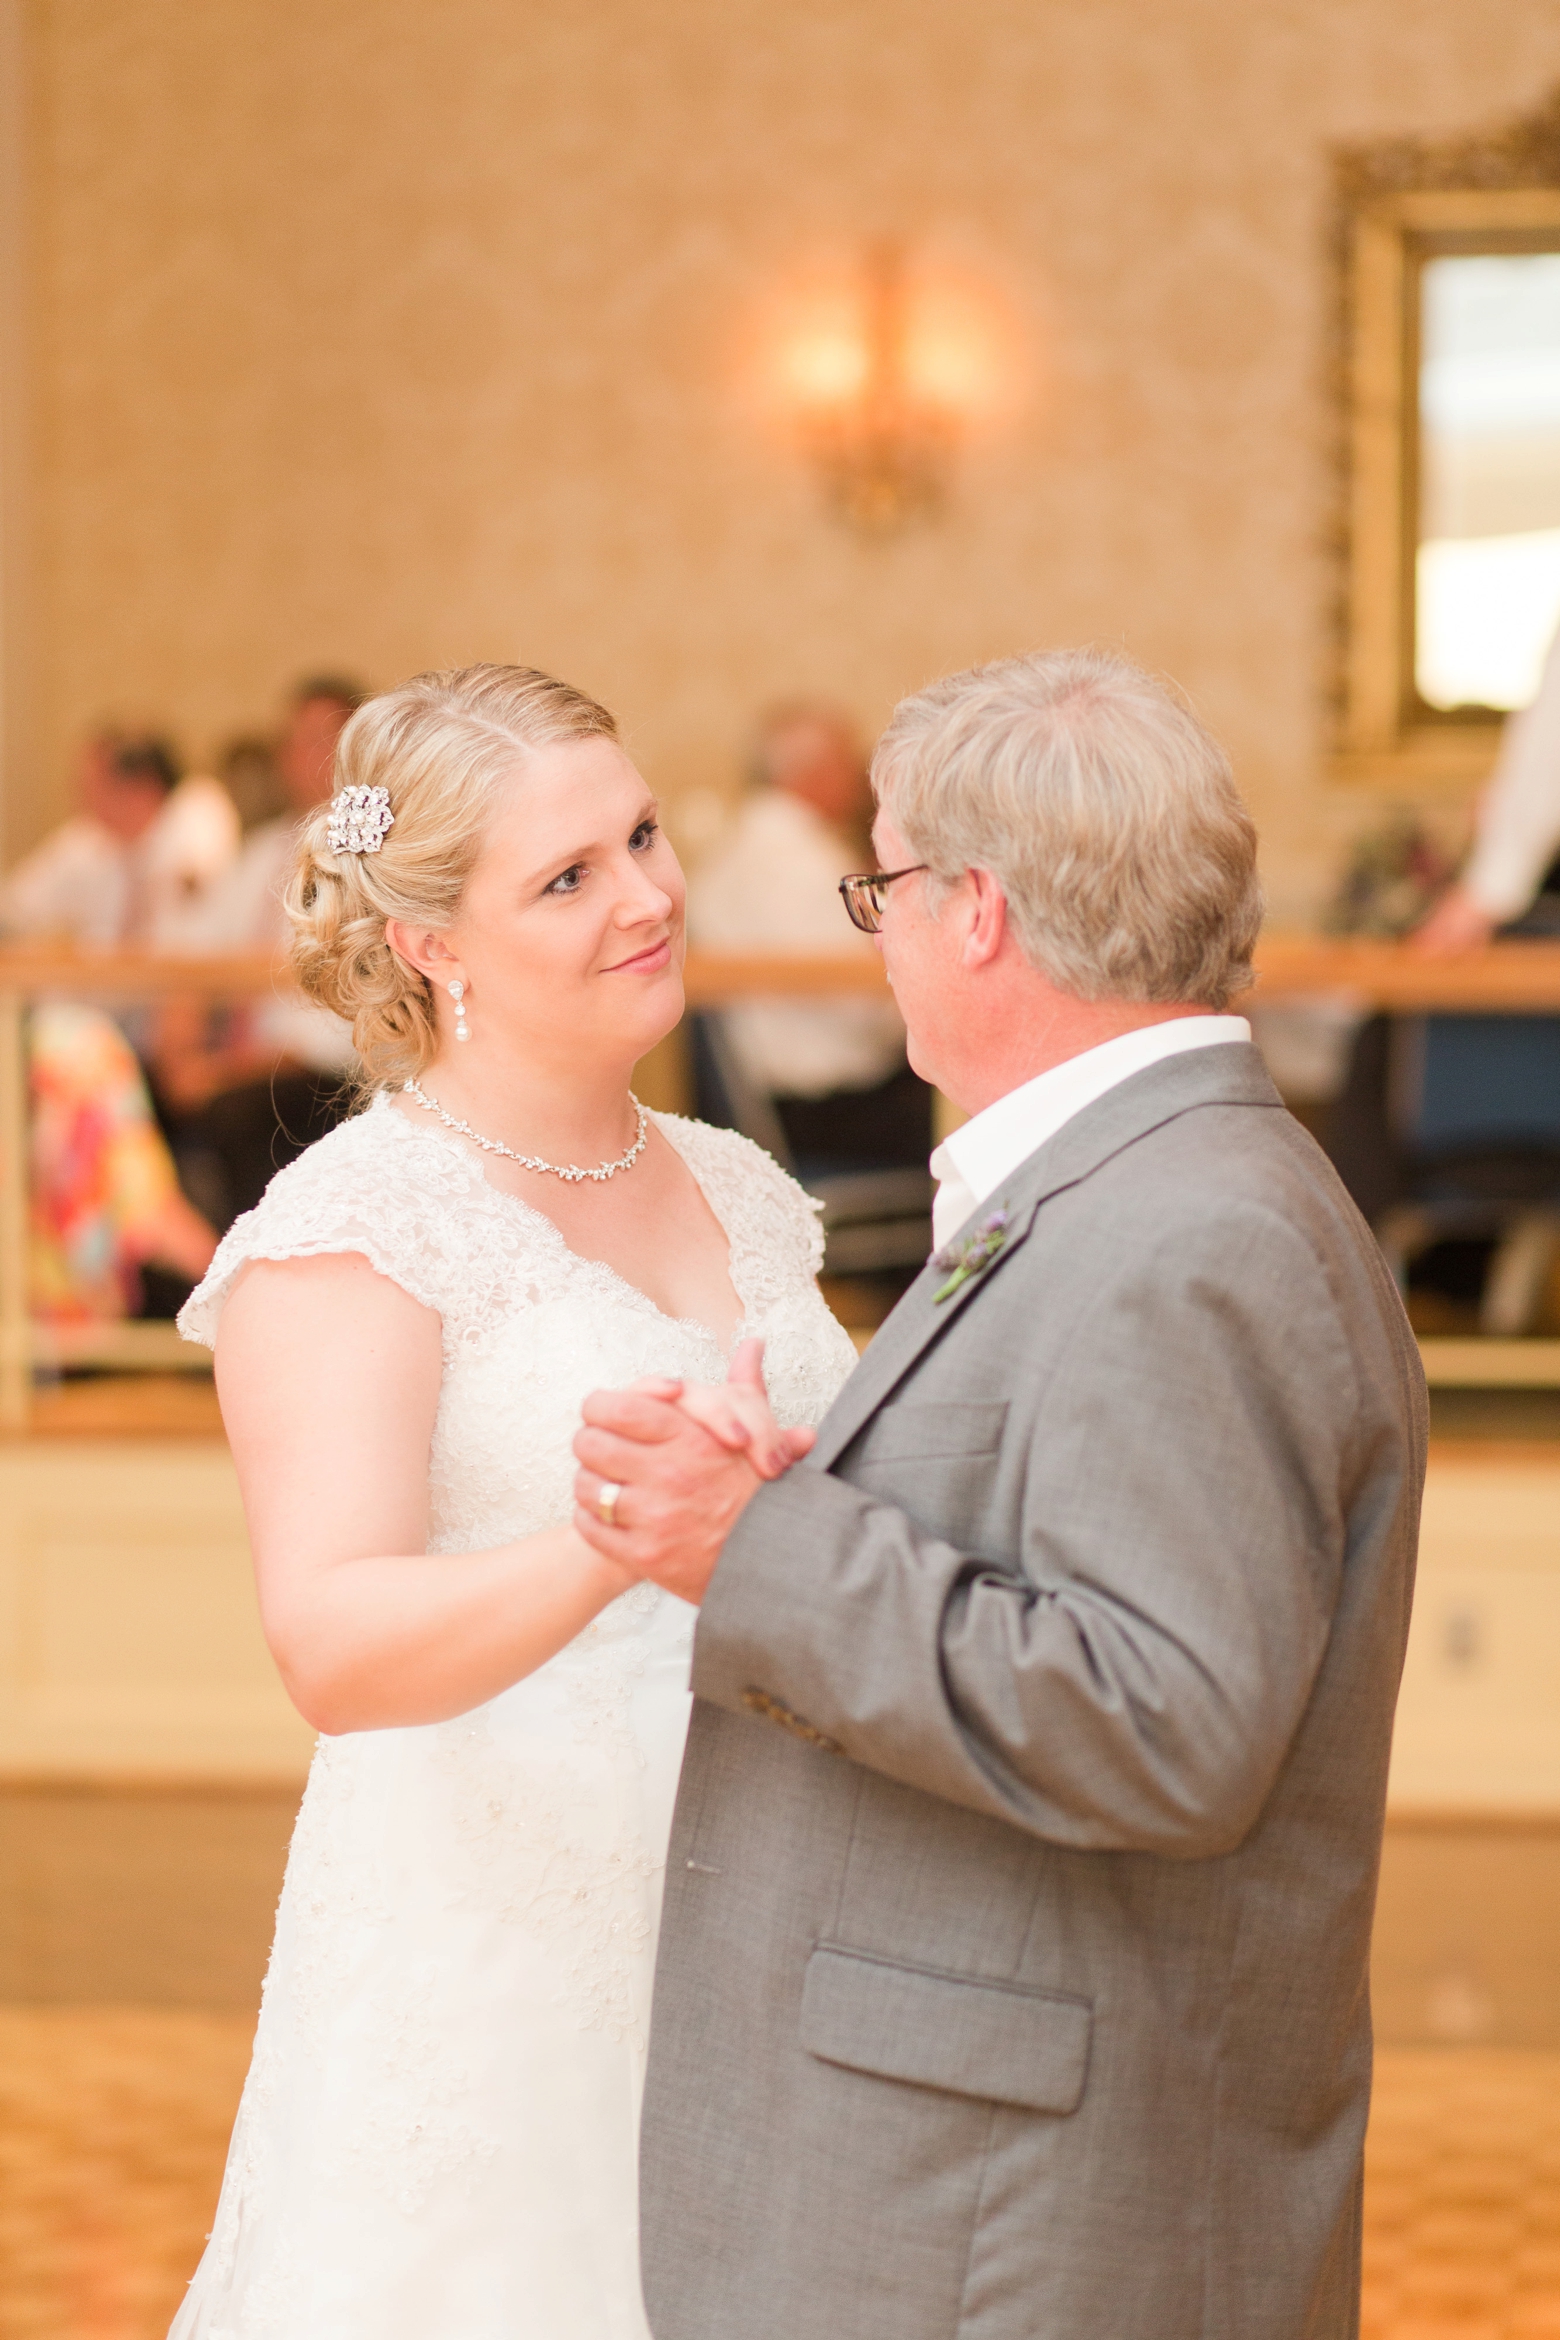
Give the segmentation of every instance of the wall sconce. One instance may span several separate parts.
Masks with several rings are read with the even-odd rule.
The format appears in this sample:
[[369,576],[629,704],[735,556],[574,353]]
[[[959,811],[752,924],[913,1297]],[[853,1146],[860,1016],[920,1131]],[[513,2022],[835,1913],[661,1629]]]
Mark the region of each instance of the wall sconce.
[[838,516],[864,537],[883,538],[935,513],[944,500],[953,452],[972,411],[984,401],[991,355],[967,310],[912,293],[902,245],[888,240],[869,249],[855,300],[835,319],[798,334],[787,352],[787,372],[803,443],[820,474],[828,502]]

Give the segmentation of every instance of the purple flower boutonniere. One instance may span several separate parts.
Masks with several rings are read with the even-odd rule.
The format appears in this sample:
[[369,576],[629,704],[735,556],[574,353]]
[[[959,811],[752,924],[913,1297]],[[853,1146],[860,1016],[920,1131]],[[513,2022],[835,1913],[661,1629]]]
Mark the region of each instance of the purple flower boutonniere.
[[947,1274],[947,1279],[933,1294],[934,1305],[946,1301],[966,1283],[983,1272],[1005,1245],[1010,1223],[1010,1214],[1004,1205],[991,1213],[970,1232],[957,1241],[945,1246],[934,1255],[932,1265]]

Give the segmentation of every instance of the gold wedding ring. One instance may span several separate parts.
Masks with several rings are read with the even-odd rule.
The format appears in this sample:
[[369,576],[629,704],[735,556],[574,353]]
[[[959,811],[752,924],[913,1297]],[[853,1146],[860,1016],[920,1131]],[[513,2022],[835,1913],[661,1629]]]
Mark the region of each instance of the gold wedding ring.
[[615,1525],[617,1503],[624,1489],[619,1483],[603,1482],[598,1491],[597,1510],[602,1523],[610,1528]]

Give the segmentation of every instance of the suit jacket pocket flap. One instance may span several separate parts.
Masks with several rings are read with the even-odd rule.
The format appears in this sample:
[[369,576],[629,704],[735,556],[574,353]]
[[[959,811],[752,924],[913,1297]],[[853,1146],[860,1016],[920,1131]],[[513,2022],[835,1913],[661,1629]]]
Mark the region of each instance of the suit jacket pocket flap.
[[887,2078],[1055,2114],[1073,2113],[1084,2094],[1093,2010],[1088,2000],[1029,1986],[988,1981],[899,1963],[828,1944],[819,1944],[807,1963],[801,2011],[801,2044],[818,2059]]
[[858,1466],[946,1457],[990,1455],[997,1454],[1008,1408],[1006,1403],[949,1403],[892,1404],[880,1410],[867,1425],[858,1452]]

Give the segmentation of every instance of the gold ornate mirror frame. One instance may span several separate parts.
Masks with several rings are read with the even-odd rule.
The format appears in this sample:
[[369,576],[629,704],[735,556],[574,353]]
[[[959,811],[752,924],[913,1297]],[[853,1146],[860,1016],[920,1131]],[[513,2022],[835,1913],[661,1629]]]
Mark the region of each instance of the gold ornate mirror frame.
[[1439,256],[1560,252],[1560,94],[1558,89],[1540,112],[1486,136],[1441,142],[1406,139],[1344,149],[1337,160],[1334,242],[1338,292],[1335,354],[1338,488],[1334,572],[1331,773],[1339,780],[1419,790],[1439,783],[1462,787],[1483,777],[1492,763],[1504,713],[1480,707],[1431,708],[1420,696],[1415,668],[1416,565],[1419,542],[1421,282],[1426,261]]

